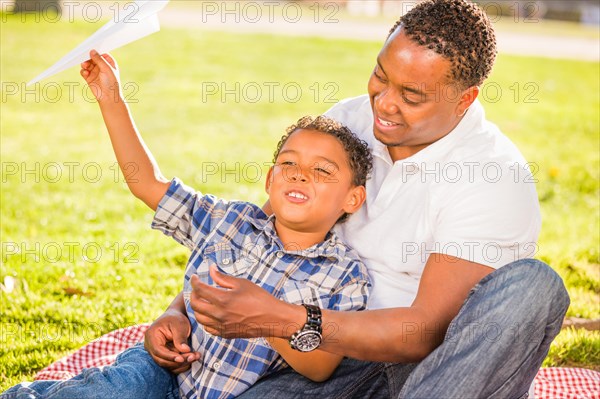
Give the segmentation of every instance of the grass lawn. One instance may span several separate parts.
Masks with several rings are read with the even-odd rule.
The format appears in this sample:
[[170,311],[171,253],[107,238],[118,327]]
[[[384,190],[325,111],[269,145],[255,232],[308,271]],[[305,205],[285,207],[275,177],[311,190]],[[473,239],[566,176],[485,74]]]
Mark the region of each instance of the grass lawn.
[[[179,289],[188,251],[149,228],[152,212],[130,195],[119,173],[97,105],[92,102],[75,67],[29,90],[23,85],[102,25],[60,22],[22,23],[19,18],[2,16],[0,47],[1,95],[0,134],[2,175],[1,196],[1,253],[0,372],[0,390],[33,377],[35,372],[58,358],[113,329],[153,320],[162,312]],[[287,125],[302,115],[322,113],[340,98],[362,94],[381,43],[200,32],[191,30],[163,29],[160,33],[115,52],[121,68],[121,76],[135,119],[165,176],[178,176],[190,185],[217,195],[262,203],[266,198],[261,185],[275,145]],[[593,63],[501,56],[483,92],[487,113],[521,149],[527,159],[535,165],[544,222],[537,257],[551,264],[563,276],[573,300],[568,316],[600,318],[599,219],[599,63]],[[544,365],[579,365],[598,368],[600,341],[599,333],[563,331],[553,346]]]

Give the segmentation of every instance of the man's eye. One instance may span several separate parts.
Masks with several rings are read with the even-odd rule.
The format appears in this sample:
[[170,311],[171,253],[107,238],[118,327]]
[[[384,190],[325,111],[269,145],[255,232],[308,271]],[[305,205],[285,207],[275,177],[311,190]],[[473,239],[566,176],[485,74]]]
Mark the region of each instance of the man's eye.
[[384,77],[378,73],[377,67],[373,72],[373,74],[379,81],[384,82],[386,81]]
[[424,99],[424,96],[419,95],[415,94],[411,94],[409,95],[403,95],[403,99],[405,103],[412,105],[416,105],[421,103]]

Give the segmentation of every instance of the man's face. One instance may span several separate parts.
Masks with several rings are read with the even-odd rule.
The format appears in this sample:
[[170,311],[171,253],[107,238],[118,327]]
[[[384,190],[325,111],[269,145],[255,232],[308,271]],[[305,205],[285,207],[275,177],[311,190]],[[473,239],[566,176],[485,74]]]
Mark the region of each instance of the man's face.
[[352,185],[352,174],[346,152],[341,144],[334,136],[313,130],[299,129],[291,134],[281,149],[277,157],[275,166],[270,170],[266,186],[271,206],[276,216],[276,223],[297,231],[327,233],[344,212],[352,212],[359,208],[362,202],[357,204],[354,194],[359,188]]
[[400,26],[387,41],[377,58],[377,64],[369,80],[368,89],[374,117],[374,136],[387,147],[393,160],[403,159],[415,153],[449,133],[458,123],[466,107],[461,104],[464,93],[450,81],[450,62],[433,51],[418,45],[406,37]]

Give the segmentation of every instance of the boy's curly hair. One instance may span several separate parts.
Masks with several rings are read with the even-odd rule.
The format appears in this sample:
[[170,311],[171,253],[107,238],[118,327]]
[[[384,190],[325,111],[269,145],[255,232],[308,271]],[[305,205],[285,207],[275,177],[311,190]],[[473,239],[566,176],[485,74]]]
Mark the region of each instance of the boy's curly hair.
[[469,87],[481,85],[491,72],[497,54],[495,33],[489,19],[486,14],[478,5],[466,0],[426,0],[417,5],[398,20],[391,30],[390,35],[401,25],[404,34],[413,41],[418,44],[434,51],[451,62],[450,78],[464,89]]
[[301,118],[294,124],[290,126],[286,129],[286,133],[280,140],[274,153],[274,162],[275,162],[283,146],[294,131],[301,129],[308,129],[317,131],[334,136],[343,146],[346,153],[353,176],[352,183],[356,186],[364,186],[371,171],[373,162],[371,153],[366,142],[360,139],[344,125],[326,116],[320,116],[314,117],[310,116],[306,116]]

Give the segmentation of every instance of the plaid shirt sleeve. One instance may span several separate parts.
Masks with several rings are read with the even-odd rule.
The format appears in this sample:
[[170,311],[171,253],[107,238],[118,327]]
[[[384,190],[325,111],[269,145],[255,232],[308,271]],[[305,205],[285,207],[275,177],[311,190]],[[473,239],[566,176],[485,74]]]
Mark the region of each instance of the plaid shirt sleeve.
[[344,278],[337,289],[331,294],[328,309],[339,311],[358,311],[366,309],[368,297],[371,285],[367,272],[366,267],[361,261],[351,261],[348,267],[350,271]]
[[161,231],[166,235],[173,237],[176,241],[192,250],[201,245],[205,237],[224,216],[229,205],[227,201],[221,200],[211,195],[204,195],[183,184],[178,178],[174,178],[171,183],[167,192],[161,200],[155,213],[151,228]]

